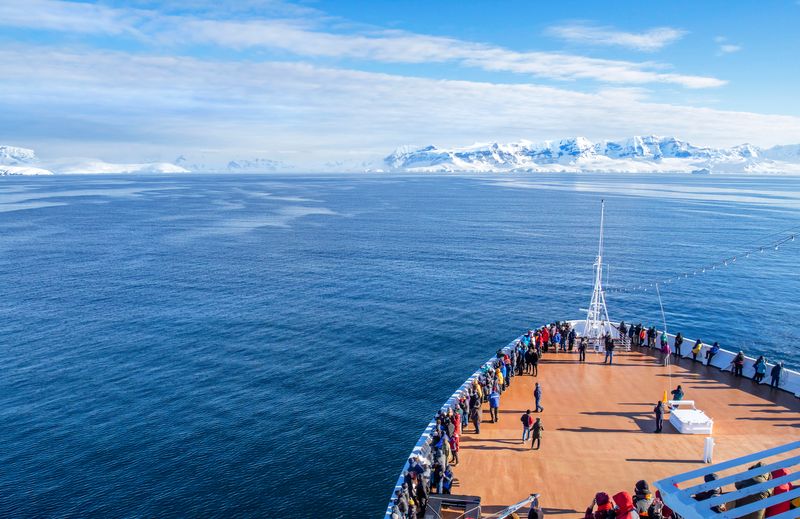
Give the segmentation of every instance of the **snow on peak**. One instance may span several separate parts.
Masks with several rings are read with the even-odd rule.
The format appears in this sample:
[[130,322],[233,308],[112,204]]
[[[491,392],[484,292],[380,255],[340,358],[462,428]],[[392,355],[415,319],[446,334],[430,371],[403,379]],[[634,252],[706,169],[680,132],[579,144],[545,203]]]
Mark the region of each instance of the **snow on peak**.
[[37,160],[34,150],[25,148],[4,145],[0,145],[0,164],[9,165],[29,164]]
[[408,147],[399,148],[385,159],[385,163],[390,169],[412,171],[479,171],[483,172],[504,171],[615,171],[623,172],[670,171],[692,171],[705,168],[715,172],[770,171],[800,172],[800,146],[778,146],[765,151],[748,143],[728,148],[713,148],[696,146],[672,136],[634,136],[620,140],[605,140],[594,142],[580,136],[555,141],[549,140],[540,142],[520,141],[506,144],[494,143],[447,149],[431,146],[415,149]]
[[53,172],[46,169],[29,166],[0,165],[0,176],[32,175],[53,175]]

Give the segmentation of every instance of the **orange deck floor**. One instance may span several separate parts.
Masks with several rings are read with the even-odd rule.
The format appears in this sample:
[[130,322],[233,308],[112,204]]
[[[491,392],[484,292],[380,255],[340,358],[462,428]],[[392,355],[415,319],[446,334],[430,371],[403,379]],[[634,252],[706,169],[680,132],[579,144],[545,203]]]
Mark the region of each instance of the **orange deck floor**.
[[[685,359],[666,368],[648,353],[616,352],[613,366],[603,365],[603,354],[587,353],[587,363],[579,364],[575,353],[546,354],[540,363],[538,378],[527,375],[514,377],[511,386],[502,394],[499,423],[492,423],[485,403],[480,436],[470,425],[461,436],[460,463],[455,469],[453,494],[481,495],[483,515],[491,514],[536,492],[541,494],[541,505],[547,515],[564,514],[565,518],[582,515],[598,490],[612,494],[625,489],[632,493],[635,482],[642,478],[650,482],[702,466],[704,435],[680,435],[665,419],[663,434],[654,434],[653,408],[665,391],[682,383],[686,400],[695,400],[696,406],[714,420],[715,463],[786,443],[800,438],[800,400],[788,393],[756,385],[747,378],[734,378],[732,374]],[[521,413],[534,408],[533,387],[537,380],[542,386],[544,412],[532,416],[541,418],[545,429],[540,450],[530,450],[530,442],[521,443]]]

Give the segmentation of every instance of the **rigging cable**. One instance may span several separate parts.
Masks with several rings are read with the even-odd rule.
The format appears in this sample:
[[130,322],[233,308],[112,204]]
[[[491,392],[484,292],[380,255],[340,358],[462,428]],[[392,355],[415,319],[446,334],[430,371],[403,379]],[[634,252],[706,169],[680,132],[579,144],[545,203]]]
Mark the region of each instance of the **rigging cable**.
[[759,240],[757,245],[752,245],[746,249],[735,255],[726,257],[715,262],[673,275],[665,280],[661,280],[642,284],[628,288],[621,287],[611,288],[607,288],[605,292],[618,293],[627,293],[643,291],[647,292],[648,288],[657,287],[658,283],[667,284],[679,281],[679,280],[705,273],[710,270],[715,270],[719,267],[726,267],[736,263],[737,259],[742,258],[748,258],[753,254],[758,253],[760,254],[769,251],[778,251],[783,244],[796,241],[795,240],[799,226],[795,226],[766,236],[769,237],[793,231],[792,234],[783,236],[779,239],[767,242]]

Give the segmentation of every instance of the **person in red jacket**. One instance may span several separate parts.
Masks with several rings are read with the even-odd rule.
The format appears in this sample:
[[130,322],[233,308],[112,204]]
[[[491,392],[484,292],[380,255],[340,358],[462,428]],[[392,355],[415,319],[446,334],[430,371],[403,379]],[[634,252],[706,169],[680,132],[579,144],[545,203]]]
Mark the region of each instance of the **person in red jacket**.
[[615,516],[613,506],[607,493],[603,492],[597,492],[591,505],[587,509],[585,513],[584,519],[607,519]]
[[454,435],[449,439],[449,443],[451,450],[453,460],[452,461],[452,466],[458,465],[459,461],[458,455],[460,444],[460,440],[458,435]]
[[617,507],[615,511],[617,519],[639,519],[639,514],[635,511],[631,495],[627,491],[623,491],[616,494],[612,498]]
[[[789,511],[791,503],[787,499],[787,501],[771,506],[766,509],[766,517],[772,517],[780,514]],[[791,482],[787,482],[778,486],[773,489],[773,495],[777,495],[788,492],[796,487]],[[773,479],[789,475],[790,473],[788,469],[782,469],[774,470],[771,474]]]

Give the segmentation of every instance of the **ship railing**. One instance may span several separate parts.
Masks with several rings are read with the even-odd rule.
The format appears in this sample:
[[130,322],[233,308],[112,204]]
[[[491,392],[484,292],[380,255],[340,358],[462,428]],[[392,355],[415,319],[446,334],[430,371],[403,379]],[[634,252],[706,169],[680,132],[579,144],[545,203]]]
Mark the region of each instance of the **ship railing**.
[[[467,395],[475,380],[485,373],[485,369],[495,363],[497,359],[496,355],[490,358],[485,362],[469,377],[464,382],[447,400],[440,408],[440,411],[444,412],[455,407],[462,397]],[[426,460],[428,465],[432,465],[432,449],[431,445],[432,437],[431,435],[436,424],[435,416],[428,424],[412,450],[408,458],[421,458]],[[404,482],[404,474],[411,468],[407,459],[392,491],[385,515],[385,519],[391,519],[395,498],[396,491],[401,489]],[[515,348],[518,342],[522,340],[522,334],[500,350],[504,353],[508,354]]]
[[[778,388],[794,395],[800,399],[800,372],[788,369],[784,366]],[[711,365],[722,370],[731,369],[731,364],[738,353],[721,348],[713,357]],[[681,354],[682,358],[692,359],[691,350],[697,340],[684,337]],[[744,373],[752,375],[753,367],[757,359],[745,354]],[[764,378],[759,384],[769,385],[771,378],[770,373],[775,364],[774,362],[767,362],[766,374]],[[711,345],[704,343],[697,358],[698,362],[706,363],[706,352],[710,350]],[[667,332],[669,346],[673,353],[675,350],[674,341],[675,335]],[[569,321],[573,327],[586,321],[581,320]],[[611,322],[615,327],[619,326],[619,322]],[[662,334],[662,330],[658,330],[658,337]],[[751,375],[746,378],[752,379]]]
[[[772,506],[790,502],[800,496],[800,486],[796,486],[788,491],[760,499],[754,500],[752,496],[771,490],[776,487],[800,479],[797,468],[800,463],[800,440],[784,445],[704,467],[657,481],[653,485],[659,490],[665,504],[685,519],[701,519],[711,517],[718,519],[732,519],[758,512]],[[698,502],[693,496],[699,493],[729,485],[742,486],[743,481],[750,485]],[[760,483],[753,482],[752,478],[770,473],[779,469],[787,469],[788,475],[772,478]],[[774,515],[771,519],[788,519],[798,517],[798,510],[794,509]],[[711,481],[705,482],[703,477],[712,473],[721,476]],[[717,512],[713,509],[725,504],[725,511]],[[734,506],[741,498],[746,500],[741,506]],[[755,462],[762,462],[760,466],[753,468]]]

